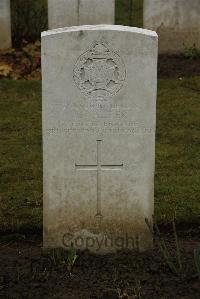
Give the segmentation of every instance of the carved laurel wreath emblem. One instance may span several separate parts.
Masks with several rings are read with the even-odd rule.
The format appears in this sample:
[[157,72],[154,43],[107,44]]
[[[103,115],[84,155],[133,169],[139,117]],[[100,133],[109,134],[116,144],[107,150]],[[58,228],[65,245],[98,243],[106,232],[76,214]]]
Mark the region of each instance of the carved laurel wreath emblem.
[[108,100],[118,92],[122,87],[126,76],[126,72],[124,63],[122,59],[107,43],[102,41],[98,42],[96,41],[88,50],[79,57],[75,65],[74,70],[74,80],[77,86],[84,95],[94,100]]

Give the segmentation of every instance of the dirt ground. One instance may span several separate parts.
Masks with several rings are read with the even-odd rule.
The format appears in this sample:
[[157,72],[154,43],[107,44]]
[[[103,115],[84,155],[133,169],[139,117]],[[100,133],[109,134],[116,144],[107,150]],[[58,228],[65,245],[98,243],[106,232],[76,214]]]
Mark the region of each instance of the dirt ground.
[[[40,298],[95,299],[111,299],[124,298],[128,299],[139,298],[152,299],[156,298],[163,299],[173,298],[188,299],[186,298],[196,299],[200,298],[200,283],[195,266],[193,255],[193,251],[200,243],[199,227],[182,231],[178,231],[181,251],[181,262],[183,269],[180,274],[176,274],[171,271],[165,259],[155,243],[154,250],[144,253],[132,252],[121,252],[104,256],[97,256],[86,252],[78,253],[78,258],[71,272],[61,258],[57,259],[53,258],[52,252],[46,252],[42,250],[42,241],[41,236],[9,235],[1,237],[0,258],[0,298]],[[178,270],[177,257],[176,259],[177,252],[173,235],[165,231],[164,234],[167,247],[172,255],[174,263]]]
[[182,55],[160,55],[158,61],[158,78],[178,78],[194,76],[199,76],[200,74],[200,59],[197,59],[187,58]]

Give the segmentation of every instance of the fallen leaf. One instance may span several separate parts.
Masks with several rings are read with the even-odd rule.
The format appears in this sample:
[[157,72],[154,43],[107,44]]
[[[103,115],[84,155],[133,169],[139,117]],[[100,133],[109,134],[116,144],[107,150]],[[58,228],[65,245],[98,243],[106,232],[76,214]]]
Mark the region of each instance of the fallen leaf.
[[0,76],[8,77],[11,73],[12,71],[12,67],[10,65],[4,64],[0,64]]

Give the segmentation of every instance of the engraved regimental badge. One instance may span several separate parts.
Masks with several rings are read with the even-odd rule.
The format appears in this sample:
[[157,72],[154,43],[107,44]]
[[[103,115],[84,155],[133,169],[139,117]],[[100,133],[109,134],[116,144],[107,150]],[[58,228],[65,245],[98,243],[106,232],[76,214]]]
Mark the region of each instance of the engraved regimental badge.
[[123,61],[121,58],[106,42],[100,41],[101,42],[96,42],[84,53],[79,57],[75,65],[74,70],[74,80],[77,86],[84,95],[88,98],[95,100],[99,100],[104,101],[108,100],[118,92],[122,88],[126,75],[125,66]]

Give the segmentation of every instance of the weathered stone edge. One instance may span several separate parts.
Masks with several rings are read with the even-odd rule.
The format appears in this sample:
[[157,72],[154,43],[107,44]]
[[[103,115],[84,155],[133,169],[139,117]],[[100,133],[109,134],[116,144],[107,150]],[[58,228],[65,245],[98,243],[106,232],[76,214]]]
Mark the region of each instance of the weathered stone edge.
[[151,30],[134,27],[125,26],[119,25],[110,25],[106,24],[108,25],[85,25],[68,27],[60,28],[55,29],[42,32],[41,35],[42,37],[56,35],[54,34],[59,34],[67,32],[89,31],[97,30],[112,31],[130,32],[138,34],[146,35],[147,36],[158,37],[157,33],[156,32]]

